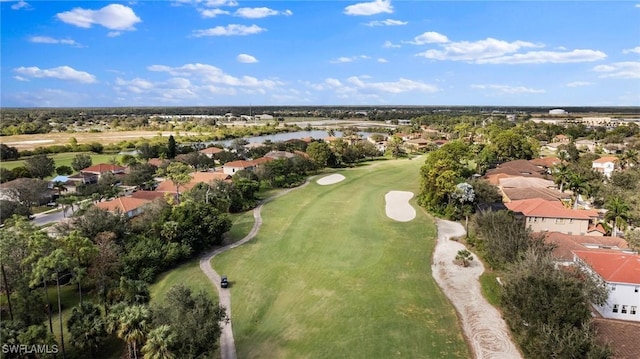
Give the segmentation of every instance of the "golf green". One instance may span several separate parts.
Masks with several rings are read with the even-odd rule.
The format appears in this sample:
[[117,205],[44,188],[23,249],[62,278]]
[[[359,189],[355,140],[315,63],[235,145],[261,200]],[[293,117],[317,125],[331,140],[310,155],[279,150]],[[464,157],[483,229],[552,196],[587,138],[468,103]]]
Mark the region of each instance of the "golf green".
[[430,259],[435,245],[435,228],[432,218],[418,208],[414,197],[410,202],[417,210],[418,216],[410,222],[396,222],[385,215],[384,195],[391,190],[418,192],[419,170],[422,160],[398,160],[382,162],[339,172],[347,178],[337,184],[322,186],[312,182],[266,204],[262,210],[263,224],[257,236],[250,242],[214,258],[211,263],[218,273],[227,275],[231,283],[232,318],[238,358],[468,358],[470,354],[453,308],[436,284],[431,275]]

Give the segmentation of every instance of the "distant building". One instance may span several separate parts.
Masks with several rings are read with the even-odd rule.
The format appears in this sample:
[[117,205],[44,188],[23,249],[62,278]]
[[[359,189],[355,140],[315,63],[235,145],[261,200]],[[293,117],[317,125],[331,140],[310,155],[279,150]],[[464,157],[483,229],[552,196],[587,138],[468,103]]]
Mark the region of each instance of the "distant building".
[[620,160],[616,157],[610,156],[604,156],[592,162],[592,168],[596,171],[602,173],[605,177],[610,178],[612,173],[615,169],[616,164]]
[[566,115],[567,113],[567,111],[563,109],[551,109],[553,110],[549,110],[549,115]]

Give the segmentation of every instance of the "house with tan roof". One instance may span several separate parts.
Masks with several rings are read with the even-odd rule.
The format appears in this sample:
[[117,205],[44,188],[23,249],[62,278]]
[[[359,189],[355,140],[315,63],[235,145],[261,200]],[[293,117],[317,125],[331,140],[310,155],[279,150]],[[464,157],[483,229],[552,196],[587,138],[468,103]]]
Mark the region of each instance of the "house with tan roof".
[[241,170],[248,170],[252,171],[263,164],[274,160],[274,158],[265,157],[261,157],[253,160],[240,160],[228,162],[223,165],[223,173],[232,176],[237,172]]
[[563,134],[559,134],[553,137],[553,142],[555,142],[566,143],[570,141],[569,137]]
[[619,158],[612,156],[605,156],[593,161],[592,162],[592,169],[601,173],[606,177],[610,178],[612,174],[616,167],[616,164],[619,163]]
[[213,156],[219,153],[224,152],[224,149],[219,148],[215,147],[209,147],[199,151],[199,153],[201,153],[205,155],[210,158],[213,158]]
[[640,322],[640,255],[634,252],[613,252],[573,250],[574,261],[579,267],[605,284],[608,290],[608,297],[605,304],[593,306],[596,311],[605,318]]
[[571,196],[567,193],[563,193],[555,189],[548,188],[528,187],[519,188],[499,187],[503,195],[503,202],[510,202],[520,200],[539,198],[549,201],[555,201],[570,200]]
[[[217,180],[221,180],[223,181],[231,179],[231,176],[225,173],[221,172],[190,172],[191,180],[187,184],[183,185],[179,188],[180,193],[186,192],[194,187],[199,183],[211,183]],[[178,193],[175,186],[172,181],[166,180],[161,182],[155,190],[156,192],[165,193],[176,194]]]
[[416,138],[418,139],[411,139],[406,141],[405,146],[412,149],[419,151],[427,149],[430,143],[430,141],[420,138]]
[[504,204],[508,209],[524,217],[526,226],[530,228],[533,232],[558,232],[568,234],[586,235],[589,228],[597,219],[599,215],[597,211],[589,210],[576,210],[567,208],[559,201],[550,201],[539,198],[534,198],[509,202]]
[[543,157],[530,160],[528,161],[532,164],[544,170],[547,170],[547,174],[549,169],[550,169],[561,162],[557,157],[552,156],[550,157]]
[[109,201],[96,203],[96,207],[115,213],[120,213],[130,218],[142,214],[144,210],[143,206],[151,202],[150,200],[138,198],[128,197],[120,197]]

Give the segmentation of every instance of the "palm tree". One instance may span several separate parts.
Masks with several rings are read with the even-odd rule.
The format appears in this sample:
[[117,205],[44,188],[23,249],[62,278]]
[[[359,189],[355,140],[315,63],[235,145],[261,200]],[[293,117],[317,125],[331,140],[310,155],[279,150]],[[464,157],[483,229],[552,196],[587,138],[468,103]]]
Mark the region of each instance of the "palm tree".
[[335,135],[335,130],[333,129],[329,129],[327,132],[328,136],[330,137],[334,137]]
[[60,181],[55,181],[52,187],[58,191],[58,196],[60,196],[62,192],[66,192],[68,189],[65,185],[65,183]]
[[71,344],[77,348],[83,350],[88,350],[91,358],[95,355],[95,352],[99,345],[102,339],[106,334],[105,324],[98,306],[90,302],[85,302],[72,309],[72,314],[67,323],[67,326],[71,335]]
[[637,166],[640,162],[640,155],[638,151],[633,149],[629,149],[623,153],[620,157],[620,164],[622,168],[622,169],[626,169],[628,167]]
[[586,194],[589,192],[589,188],[588,184],[587,179],[580,174],[574,174],[569,175],[568,187],[573,193],[575,197],[574,209],[577,209],[578,205],[578,199],[580,195]]
[[[118,337],[122,339],[126,342],[129,349],[129,358],[133,352],[133,358],[137,359],[138,344],[144,341],[151,325],[151,314],[149,308],[145,305],[131,305],[125,307],[119,314],[115,331]],[[110,329],[115,329],[112,325]]]
[[553,167],[552,173],[553,175],[554,181],[559,187],[560,192],[564,192],[564,187],[569,181],[571,173],[568,167],[565,163],[561,163]]
[[454,258],[465,267],[468,267],[470,263],[473,259],[473,257],[472,253],[467,250],[468,249],[458,250],[456,257]]
[[607,209],[605,216],[605,220],[612,222],[612,236],[617,236],[617,230],[626,228],[630,213],[630,209],[628,205],[621,197],[617,196],[610,199],[605,205],[605,209]]
[[162,325],[150,331],[147,337],[145,345],[141,348],[145,359],[173,359],[176,357],[174,353],[172,353],[170,349],[175,343],[177,339],[177,336],[168,325]]

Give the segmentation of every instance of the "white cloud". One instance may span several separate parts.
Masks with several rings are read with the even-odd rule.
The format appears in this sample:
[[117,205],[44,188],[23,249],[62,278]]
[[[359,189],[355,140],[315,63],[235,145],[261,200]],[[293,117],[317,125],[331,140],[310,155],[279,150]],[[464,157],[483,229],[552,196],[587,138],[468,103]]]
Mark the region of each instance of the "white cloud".
[[21,67],[14,69],[15,72],[27,78],[55,78],[57,79],[74,81],[84,83],[95,83],[96,79],[94,75],[83,71],[78,71],[68,66],[60,66],[49,69],[41,69],[37,67]]
[[333,64],[342,63],[348,63],[356,61],[360,59],[364,59],[366,60],[371,58],[370,56],[364,55],[357,55],[359,56],[343,57],[339,57],[335,59],[330,61],[330,63],[335,63]]
[[111,31],[107,33],[107,37],[111,37],[111,38],[120,36],[122,33],[118,31]]
[[194,64],[186,64],[180,67],[170,67],[163,65],[153,65],[148,67],[148,70],[158,72],[166,72],[174,76],[189,77],[193,77],[204,83],[213,84],[219,84],[231,86],[250,87],[259,87],[272,88],[283,84],[280,81],[268,79],[260,80],[250,76],[235,77],[225,73],[220,69],[214,66],[205,64],[196,63]]
[[578,49],[567,52],[541,51],[535,51],[524,53],[505,56],[500,56],[489,58],[481,58],[477,60],[477,63],[498,64],[531,64],[554,63],[567,63],[590,62],[601,60],[607,57],[607,55],[601,51],[585,49]]
[[237,6],[238,2],[235,0],[207,0],[203,2],[205,5],[210,7],[225,6]]
[[394,44],[390,41],[386,41],[383,43],[383,47],[386,48],[400,48],[401,46],[402,45]]
[[131,8],[118,4],[110,4],[98,10],[94,10],[79,8],[57,14],[56,17],[66,23],[83,28],[89,28],[95,24],[100,25],[111,30],[135,30],[134,25],[142,21],[134,12]]
[[640,62],[619,62],[606,65],[595,66],[592,71],[603,73],[598,77],[603,78],[608,78],[631,79],[640,79]]
[[379,58],[378,57],[377,62],[382,63],[388,63],[388,60],[387,60],[383,58]]
[[589,86],[593,84],[592,82],[582,81],[575,81],[573,82],[568,83],[564,86],[569,87],[576,87]]
[[533,94],[540,93],[544,93],[547,91],[540,89],[534,89],[521,86],[498,85],[494,84],[475,84],[470,86],[471,88],[484,90],[494,90],[500,93],[509,94],[519,94],[528,93]]
[[55,44],[60,44],[74,46],[79,46],[81,45],[71,39],[58,39],[46,36],[32,36],[29,40],[29,41],[34,43]]
[[243,63],[257,63],[258,61],[255,57],[247,54],[239,54],[236,59],[237,59],[238,62]]
[[232,24],[225,26],[219,26],[203,30],[193,30],[193,36],[197,37],[210,36],[244,36],[257,34],[267,30],[258,26],[254,24],[250,26],[234,24]]
[[417,45],[420,45],[430,43],[445,43],[449,42],[448,38],[444,35],[436,32],[427,32],[415,37],[413,41],[409,42]]
[[360,3],[348,6],[344,9],[344,13],[348,15],[361,16],[366,16],[373,15],[381,13],[393,13],[393,8],[391,5],[390,0],[374,0],[376,1]]
[[282,15],[289,16],[293,14],[290,10],[280,11],[275,10],[265,7],[261,7],[257,8],[240,8],[233,14],[236,16],[253,19],[264,18],[270,16]]
[[231,12],[220,9],[216,8],[213,9],[200,9],[198,10],[203,17],[208,18],[213,18],[219,15],[227,15]]
[[466,41],[454,42],[449,42],[442,45],[443,50],[431,49],[416,55],[430,59],[441,60],[468,61],[478,61],[484,59],[501,56],[509,53],[513,53],[525,47],[536,47],[540,46],[529,42],[521,41],[508,42],[491,38],[486,39],[473,42]]
[[32,8],[31,7],[26,1],[20,0],[19,1],[12,5],[11,4],[11,9],[15,10],[26,9]]
[[632,53],[640,54],[640,46],[635,47],[630,49],[625,49],[621,52],[623,52],[623,54],[627,54]]
[[347,82],[354,85],[359,89],[372,90],[381,92],[396,93],[400,93],[414,91],[431,93],[439,91],[436,86],[417,81],[401,78],[397,81],[393,82],[367,82],[362,80],[367,78],[365,77],[352,76],[347,79]]
[[407,21],[403,21],[391,19],[385,19],[387,20],[377,21],[372,21],[368,23],[364,24],[372,27],[375,26],[401,26],[406,25],[409,23]]

